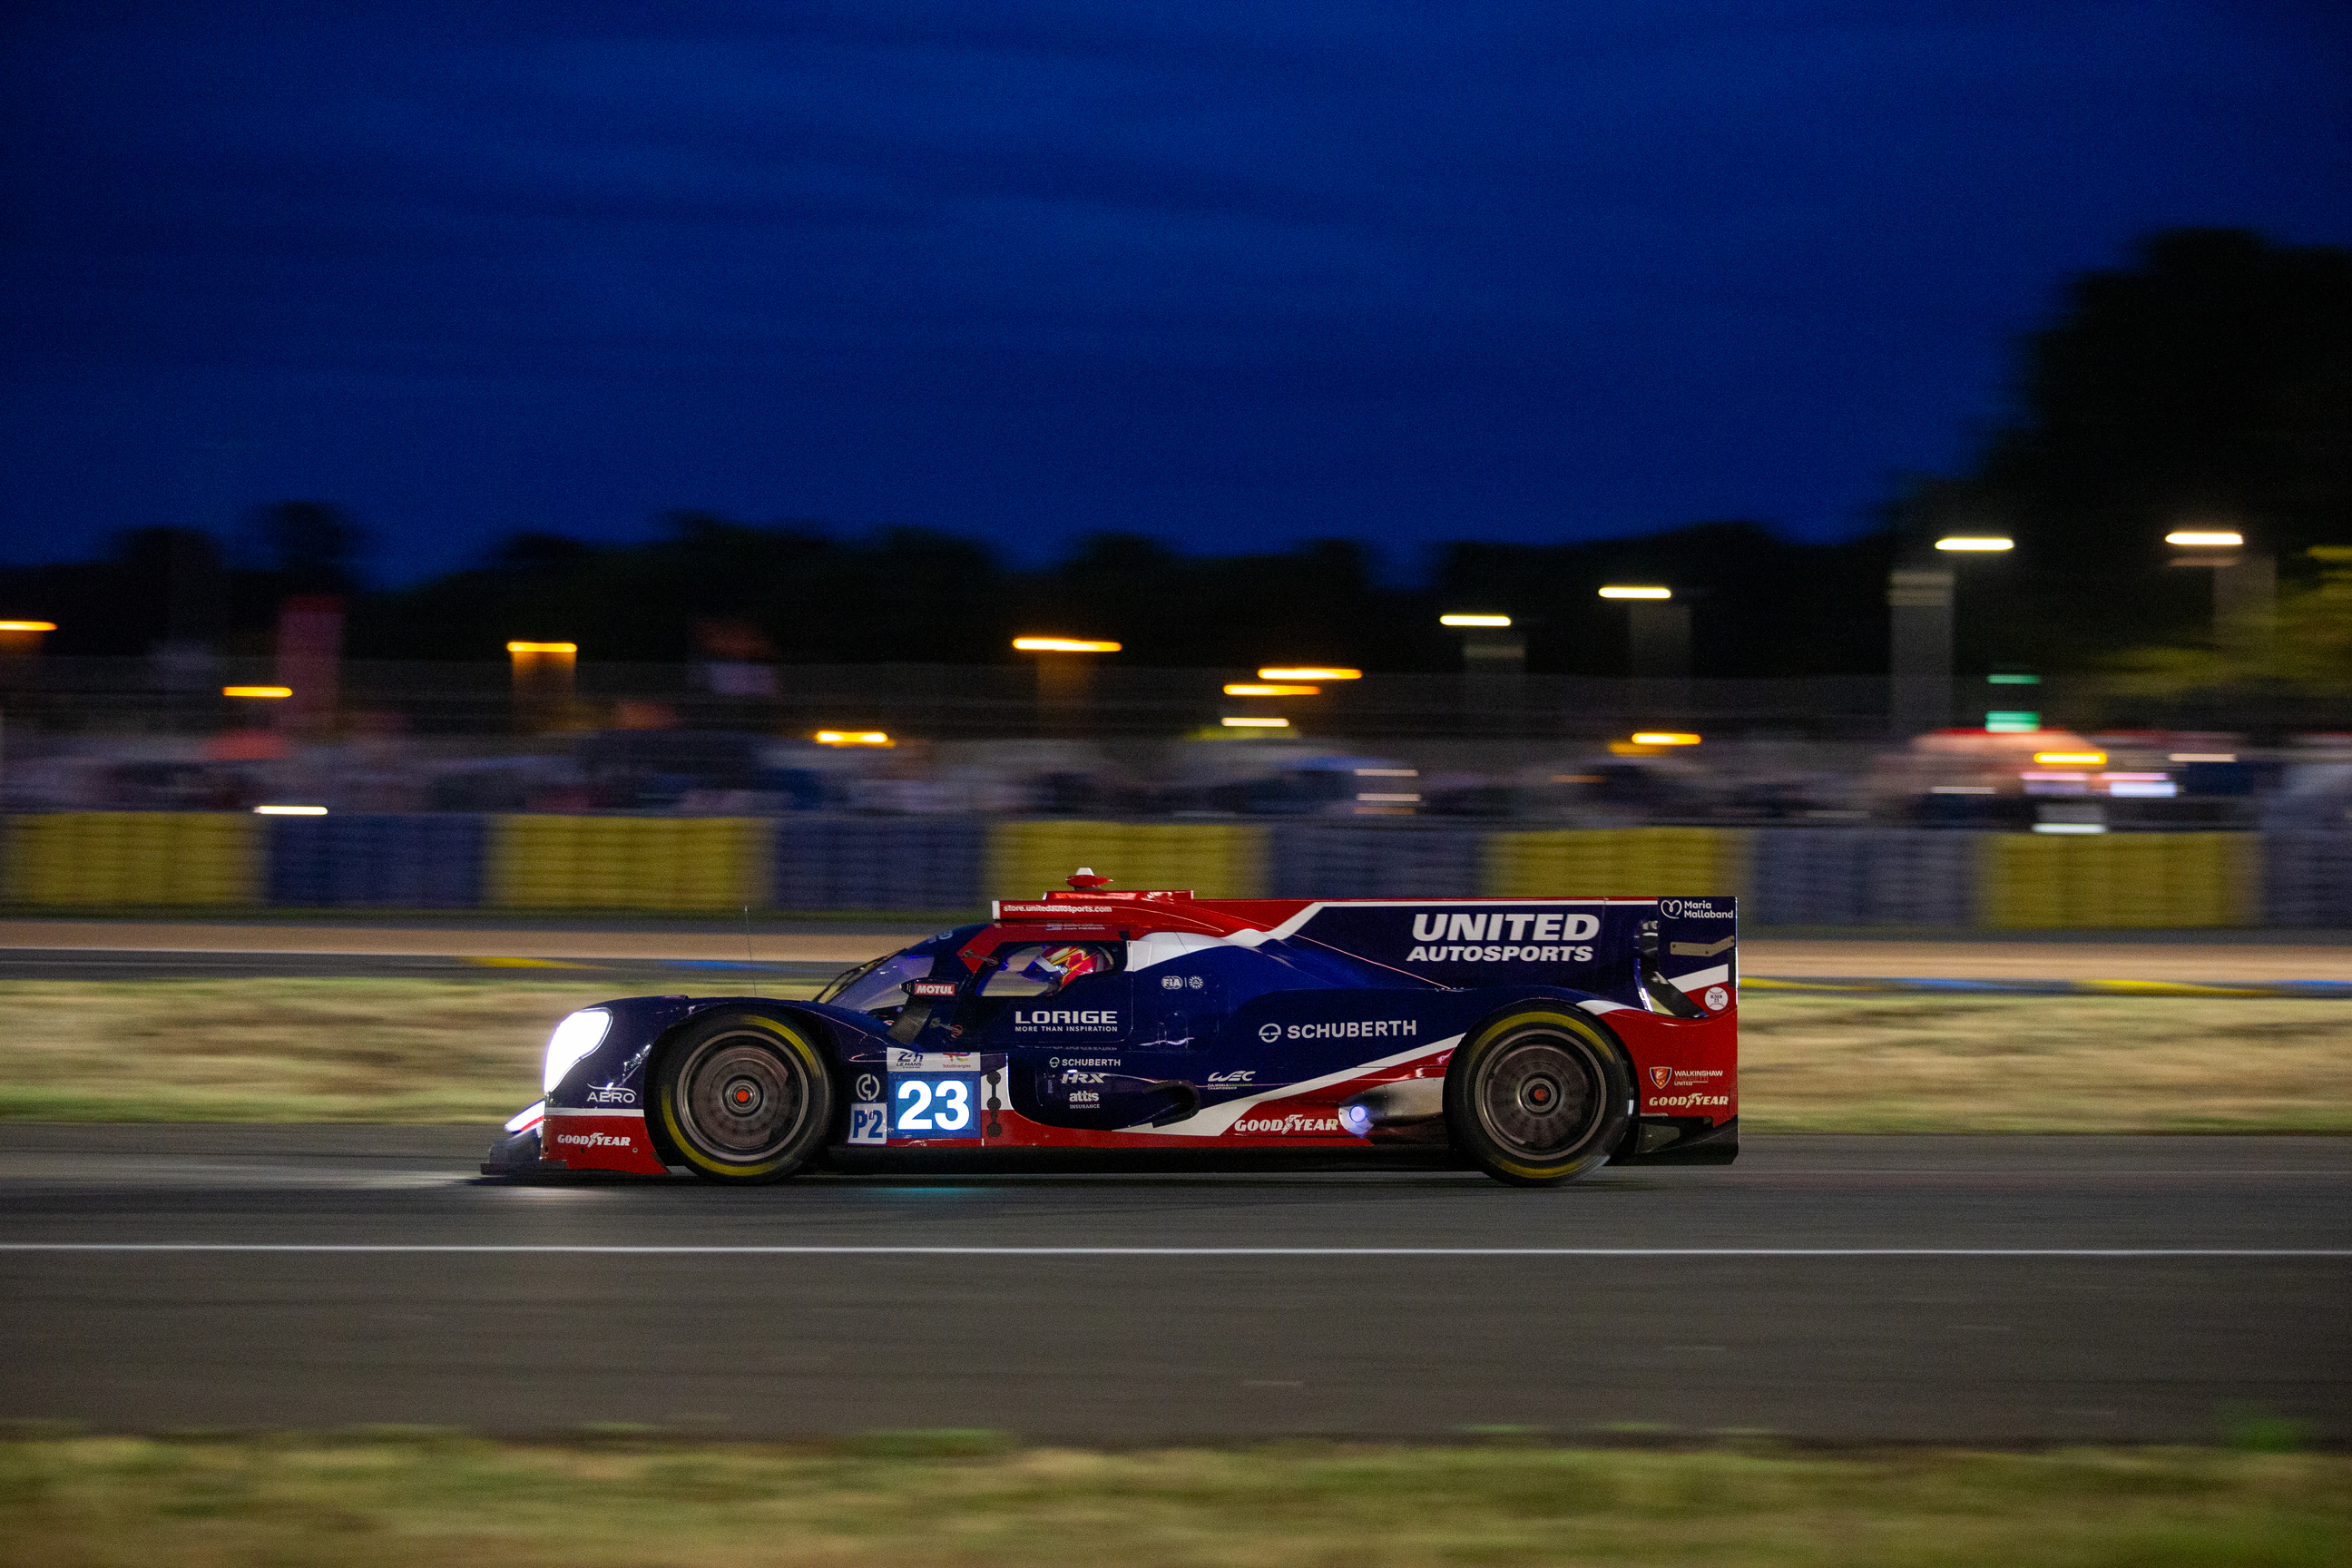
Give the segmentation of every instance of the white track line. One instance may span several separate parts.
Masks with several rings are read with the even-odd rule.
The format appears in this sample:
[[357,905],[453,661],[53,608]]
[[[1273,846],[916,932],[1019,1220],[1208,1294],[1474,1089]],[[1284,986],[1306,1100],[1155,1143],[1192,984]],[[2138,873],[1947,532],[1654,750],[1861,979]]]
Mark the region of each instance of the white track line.
[[1220,1258],[2352,1258],[2352,1248],[2267,1248],[1551,1247],[976,1246],[491,1244],[181,1243],[4,1242],[0,1253],[207,1254],[706,1256],[798,1257]]

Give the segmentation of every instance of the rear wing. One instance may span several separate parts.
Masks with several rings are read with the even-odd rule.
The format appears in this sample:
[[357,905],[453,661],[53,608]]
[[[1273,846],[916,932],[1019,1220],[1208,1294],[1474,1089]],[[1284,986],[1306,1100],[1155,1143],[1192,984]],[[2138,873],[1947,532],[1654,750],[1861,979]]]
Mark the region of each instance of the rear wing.
[[1627,1005],[1692,1016],[1704,1016],[1696,999],[1716,985],[1737,994],[1737,900],[1730,897],[1662,897],[1654,898],[1353,900],[1313,903],[1270,934],[1308,942],[1445,985],[1465,988],[1507,984],[1539,984],[1583,991]]

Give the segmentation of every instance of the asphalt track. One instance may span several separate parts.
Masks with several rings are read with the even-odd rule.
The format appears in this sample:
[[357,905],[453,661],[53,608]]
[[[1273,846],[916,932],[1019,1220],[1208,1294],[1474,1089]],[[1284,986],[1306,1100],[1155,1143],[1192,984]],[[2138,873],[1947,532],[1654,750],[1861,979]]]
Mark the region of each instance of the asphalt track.
[[619,1178],[509,1185],[471,1175],[488,1133],[472,1129],[0,1126],[0,1415],[119,1429],[429,1423],[530,1435],[622,1421],[709,1436],[804,1435],[906,1427],[993,1427],[1033,1437],[1122,1441],[1317,1434],[1407,1436],[1504,1426],[1551,1431],[1764,1429],[1819,1440],[2209,1441],[2240,1411],[2305,1420],[2325,1441],[2352,1441],[2352,1140],[2313,1138],[1754,1138],[1733,1168],[1611,1172],[1559,1190],[1517,1191],[1451,1171],[817,1176],[750,1191]]

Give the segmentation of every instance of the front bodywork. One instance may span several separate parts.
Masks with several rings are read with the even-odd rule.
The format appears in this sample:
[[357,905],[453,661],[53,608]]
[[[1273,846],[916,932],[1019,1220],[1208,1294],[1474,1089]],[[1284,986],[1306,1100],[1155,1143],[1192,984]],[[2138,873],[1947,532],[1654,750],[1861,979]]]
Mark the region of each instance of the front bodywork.
[[1088,892],[998,904],[992,921],[940,934],[898,955],[864,1007],[751,997],[636,997],[598,1005],[613,1020],[599,1044],[551,1085],[534,1129],[520,1116],[484,1169],[662,1172],[676,1161],[651,1100],[656,1054],[681,1026],[716,1008],[765,1015],[805,1031],[826,1052],[841,1098],[829,1142],[835,1149],[1341,1150],[1443,1143],[1442,1088],[1454,1051],[1486,1021],[1524,1005],[1573,1006],[1592,1016],[1622,1044],[1633,1069],[1636,1104],[1616,1161],[1727,1161],[1737,1152],[1737,907],[1731,899],[1202,900],[1183,894]]

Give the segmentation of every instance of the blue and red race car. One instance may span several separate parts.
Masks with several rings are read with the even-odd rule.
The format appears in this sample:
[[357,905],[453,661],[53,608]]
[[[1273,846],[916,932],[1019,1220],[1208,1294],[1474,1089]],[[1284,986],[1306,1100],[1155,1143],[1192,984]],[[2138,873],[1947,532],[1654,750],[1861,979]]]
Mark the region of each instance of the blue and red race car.
[[1612,1162],[1727,1163],[1738,1152],[1736,901],[1728,898],[1228,900],[1171,890],[1112,891],[1085,870],[1037,901],[999,901],[989,921],[949,931],[843,974],[812,1001],[655,996],[612,1001],[569,1015],[554,1029],[544,1063],[544,1100],[518,1115],[481,1168],[493,1175],[585,1169],[659,1173],[679,1167],[717,1182],[773,1182],[827,1156],[921,1151],[1445,1151],[1508,1184],[1556,1184]]

